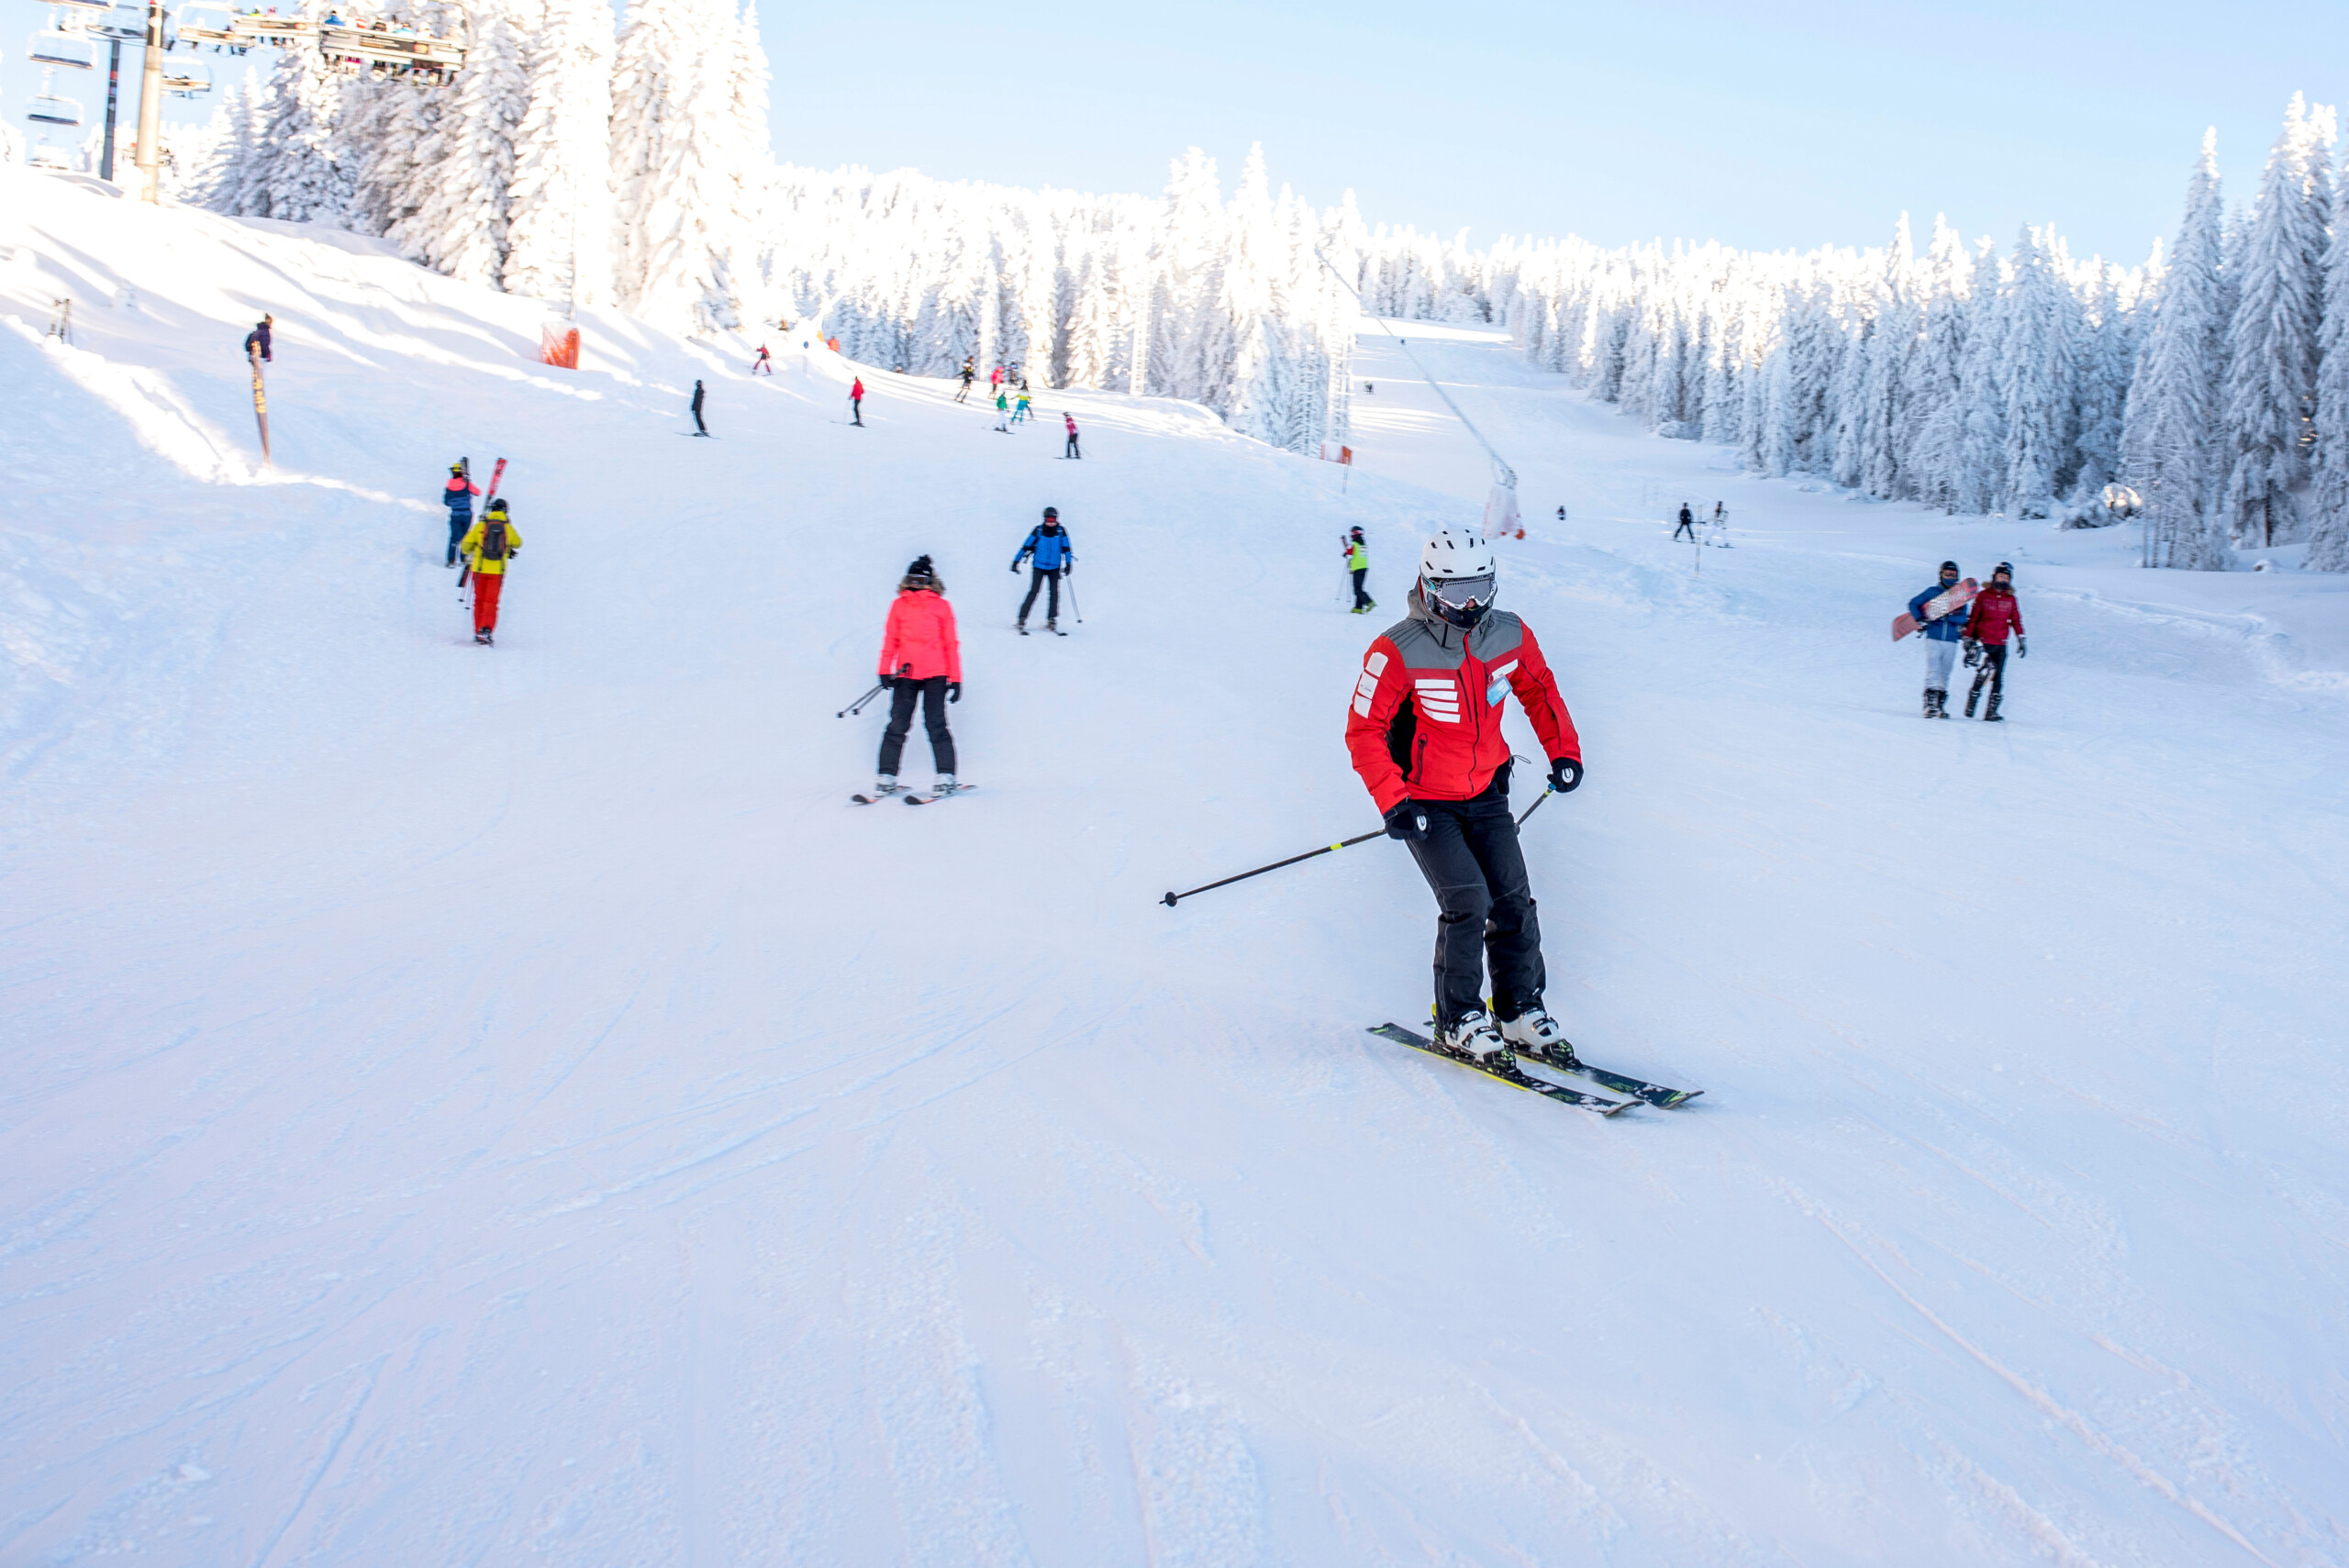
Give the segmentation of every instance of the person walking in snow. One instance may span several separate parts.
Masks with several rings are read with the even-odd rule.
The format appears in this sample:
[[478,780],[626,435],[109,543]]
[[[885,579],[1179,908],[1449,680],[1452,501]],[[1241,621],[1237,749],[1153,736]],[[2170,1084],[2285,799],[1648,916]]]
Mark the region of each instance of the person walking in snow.
[[929,555],[922,555],[909,564],[887,615],[879,661],[879,680],[892,692],[890,717],[880,745],[875,794],[883,797],[900,789],[896,775],[918,702],[921,705],[937,776],[934,794],[950,794],[957,788],[955,750],[944,707],[960,699],[962,674],[954,615]]
[[468,576],[473,591],[474,641],[478,644],[492,645],[498,615],[503,582],[509,562],[518,554],[522,540],[511,523],[509,503],[503,497],[491,501],[484,517],[471,526],[460,546],[468,559]]
[[1908,610],[1923,633],[1926,663],[1923,699],[1923,717],[1947,719],[1946,704],[1952,669],[1961,640],[1965,637],[1966,614],[1964,606],[1954,606],[1940,617],[1928,618],[1926,611],[1931,602],[1958,586],[1961,574],[1956,562],[1945,561],[1941,564],[1937,582],[1911,598]]
[[264,362],[272,361],[273,315],[265,314],[243,340],[243,350],[250,360],[257,353],[260,360]]
[[444,487],[441,498],[448,510],[449,536],[445,565],[451,569],[456,568],[461,543],[473,523],[473,497],[483,493],[469,479],[464,462],[451,464],[451,476]]
[[1073,415],[1064,411],[1063,415],[1066,435],[1063,457],[1067,459],[1081,459],[1078,429]]
[[967,356],[959,372],[961,387],[954,400],[958,404],[966,402],[971,392],[976,376],[974,358]]
[[1967,666],[1977,668],[1965,705],[1965,717],[1973,717],[1987,681],[1989,695],[1983,719],[2002,722],[2000,709],[2008,639],[2011,634],[2018,657],[2027,657],[2027,643],[2018,601],[2012,590],[2013,567],[2003,561],[1993,571],[1991,581],[1974,599],[1965,628]]
[[1684,502],[1678,512],[1678,523],[1672,539],[1675,542],[1685,532],[1692,542],[1697,542],[1697,536],[1695,532],[1693,513],[1689,505]]
[[1351,613],[1359,615],[1375,608],[1375,603],[1367,595],[1364,588],[1367,568],[1367,551],[1364,529],[1356,525],[1343,539],[1346,566],[1351,574],[1354,602]]
[[691,413],[696,423],[696,436],[707,437],[709,433],[704,421],[703,413],[706,395],[703,381],[696,379],[690,405]]
[[1513,1047],[1564,1066],[1575,1060],[1561,1030],[1542,1006],[1546,980],[1535,906],[1508,798],[1512,756],[1501,725],[1503,696],[1513,691],[1549,758],[1548,788],[1562,795],[1578,787],[1583,773],[1578,735],[1533,632],[1518,616],[1494,610],[1497,562],[1479,535],[1445,528],[1427,543],[1407,617],[1371,643],[1351,696],[1345,740],[1354,767],[1384,817],[1387,836],[1408,844],[1440,907],[1435,954],[1437,1044],[1486,1065],[1508,1064]]
[[1046,630],[1057,633],[1056,622],[1060,581],[1064,573],[1073,573],[1074,563],[1073,542],[1062,526],[1056,507],[1046,506],[1040,525],[1028,535],[1009,569],[1016,576],[1023,562],[1033,561],[1031,583],[1019,612],[1016,629],[1026,636],[1026,622],[1041,589],[1048,589]]
[[853,379],[850,395],[852,411],[852,424],[862,428],[861,405],[865,393],[860,375]]

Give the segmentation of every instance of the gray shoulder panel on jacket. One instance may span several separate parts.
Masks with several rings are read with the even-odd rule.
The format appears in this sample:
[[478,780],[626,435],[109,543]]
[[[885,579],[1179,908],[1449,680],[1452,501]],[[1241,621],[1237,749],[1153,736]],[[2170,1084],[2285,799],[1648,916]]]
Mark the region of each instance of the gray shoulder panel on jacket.
[[1413,617],[1400,622],[1386,634],[1398,649],[1407,668],[1457,670],[1464,661],[1464,648],[1448,644],[1437,636],[1427,621]]
[[1494,611],[1484,617],[1470,639],[1477,658],[1486,663],[1504,657],[1517,649],[1524,639],[1521,619],[1510,612]]

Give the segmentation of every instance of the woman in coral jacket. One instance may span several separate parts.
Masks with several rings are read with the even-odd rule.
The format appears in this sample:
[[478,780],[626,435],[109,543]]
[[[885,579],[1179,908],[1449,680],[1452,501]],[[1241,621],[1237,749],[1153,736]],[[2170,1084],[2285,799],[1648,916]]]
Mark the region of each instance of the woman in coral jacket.
[[[1542,1003],[1545,976],[1535,906],[1507,795],[1511,751],[1502,732],[1502,698],[1513,691],[1550,759],[1549,787],[1561,794],[1575,789],[1583,777],[1578,736],[1537,640],[1518,616],[1492,610],[1497,572],[1492,549],[1475,534],[1456,535],[1446,529],[1427,544],[1407,617],[1371,644],[1353,691],[1346,733],[1353,762],[1384,815],[1388,836],[1407,842],[1440,905],[1435,962],[1438,1043],[1476,1062],[1509,1062],[1512,1047],[1567,1066],[1572,1050]],[[1489,962],[1492,1011],[1488,1012],[1482,981]]]
[[2027,656],[2027,646],[2018,602],[2012,589],[2013,568],[2002,561],[1995,569],[1989,584],[1974,599],[1965,631],[1967,665],[1979,667],[1969,691],[1964,712],[1973,718],[1987,681],[1989,692],[1987,706],[1983,717],[1986,721],[2002,721],[2000,712],[2008,639],[2011,634],[2019,656]]
[[910,563],[888,614],[879,662],[879,677],[892,691],[891,713],[879,750],[875,795],[885,795],[902,789],[896,777],[917,701],[920,700],[938,778],[934,792],[942,795],[957,789],[955,747],[946,721],[945,704],[959,701],[962,676],[955,619],[929,555]]

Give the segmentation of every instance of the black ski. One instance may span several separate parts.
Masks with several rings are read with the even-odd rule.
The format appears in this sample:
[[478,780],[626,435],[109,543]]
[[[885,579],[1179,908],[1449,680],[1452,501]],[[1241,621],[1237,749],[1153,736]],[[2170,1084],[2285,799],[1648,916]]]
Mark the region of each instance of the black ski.
[[1369,1028],[1372,1034],[1413,1048],[1496,1079],[1513,1087],[1611,1117],[1628,1108],[1635,1102],[1611,1100],[1531,1077],[1521,1072],[1512,1063],[1505,1067],[1481,1064],[1437,1047],[1430,1038],[1392,1023]]
[[[879,795],[870,796],[860,793],[852,795],[852,804],[863,805],[874,804],[886,796]],[[890,794],[902,793],[902,786],[897,790],[892,790]]]
[[927,795],[909,794],[906,796],[907,805],[918,806],[935,803],[952,795],[968,792],[976,786],[969,784],[958,783],[950,789]]
[[1531,1058],[1555,1071],[1575,1073],[1615,1093],[1626,1095],[1655,1107],[1667,1109],[1675,1108],[1702,1095],[1706,1091],[1676,1089],[1656,1084],[1585,1062],[1572,1056],[1569,1046],[1570,1064],[1560,1064],[1542,1055]]

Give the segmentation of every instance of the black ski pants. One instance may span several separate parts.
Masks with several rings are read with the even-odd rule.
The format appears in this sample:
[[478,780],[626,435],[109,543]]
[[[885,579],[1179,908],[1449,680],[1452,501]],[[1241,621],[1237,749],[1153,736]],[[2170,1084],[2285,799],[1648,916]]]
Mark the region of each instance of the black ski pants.
[[1485,1008],[1484,974],[1489,967],[1493,1013],[1505,1021],[1540,1005],[1546,980],[1536,909],[1508,798],[1505,773],[1481,795],[1465,802],[1419,801],[1430,821],[1429,836],[1408,846],[1440,906],[1434,960],[1435,997],[1440,1026],[1449,1029],[1461,1016]]
[[1692,519],[1685,515],[1679,521],[1673,538],[1675,542],[1685,533],[1694,543],[1696,539]]
[[956,753],[946,717],[948,678],[941,675],[917,681],[899,676],[893,690],[890,717],[880,746],[877,773],[896,776],[911,727],[917,699],[920,702],[937,773],[949,775],[956,771]]
[[1045,588],[1048,584],[1047,606],[1048,618],[1056,620],[1061,569],[1049,569],[1037,568],[1033,570],[1031,584],[1020,607],[1019,618],[1022,625],[1026,621],[1036,600],[1040,589]]
[[1364,610],[1374,606],[1364,589],[1367,568],[1355,568],[1351,571],[1354,598],[1354,608]]
[[1064,458],[1081,459],[1078,437],[1074,434],[1069,434],[1065,439]]
[[2003,673],[2009,648],[2006,643],[1985,643],[1981,647],[1981,662],[1970,687],[1967,712],[1972,715],[1976,699],[1982,695],[1987,682],[1990,708],[1994,712],[2002,696]]
[[451,510],[449,517],[449,541],[445,564],[453,568],[457,562],[459,547],[464,535],[470,528],[473,519],[471,513]]
[[702,406],[697,400],[692,406],[691,411],[696,422],[698,434],[707,435],[707,428],[703,418]]

